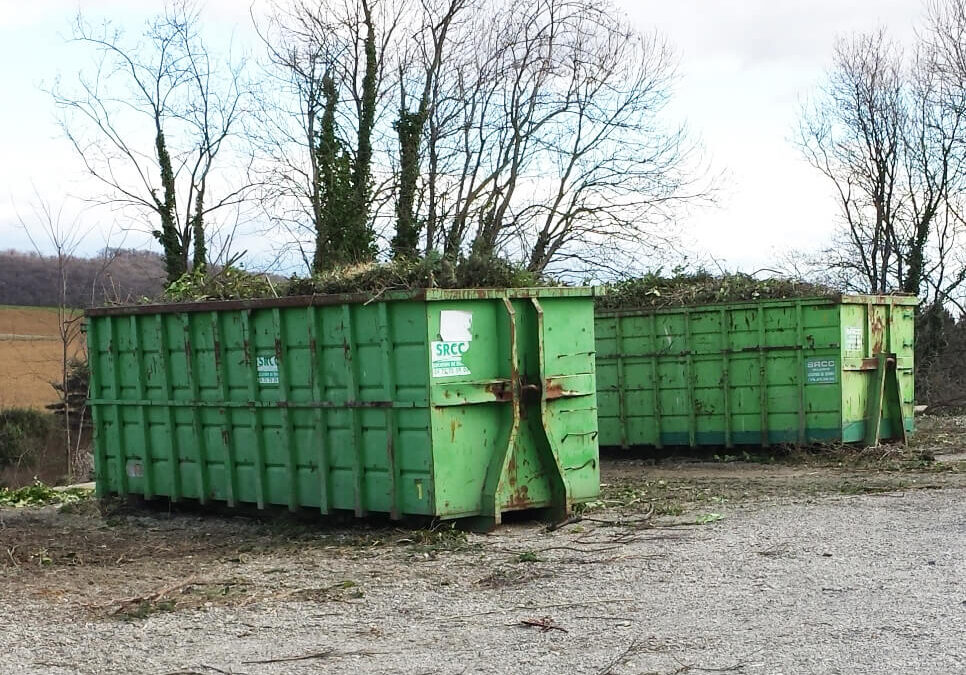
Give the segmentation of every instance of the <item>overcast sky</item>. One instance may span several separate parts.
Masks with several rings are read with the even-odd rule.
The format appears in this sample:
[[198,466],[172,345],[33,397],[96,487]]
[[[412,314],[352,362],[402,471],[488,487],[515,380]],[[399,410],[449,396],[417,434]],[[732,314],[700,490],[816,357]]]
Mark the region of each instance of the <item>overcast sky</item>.
[[[792,142],[800,102],[822,79],[836,36],[884,26],[902,43],[910,44],[923,10],[918,0],[616,0],[642,30],[658,30],[678,52],[680,73],[670,113],[700,137],[710,163],[722,175],[719,205],[688,214],[678,225],[695,252],[726,267],[754,271],[788,250],[820,247],[834,226],[835,208],[829,187],[801,159]],[[41,90],[59,75],[68,81],[76,72],[78,51],[63,44],[72,17],[80,7],[90,18],[111,18],[136,30],[159,3],[142,0],[86,0],[79,3],[60,0],[0,0],[0,93],[0,248],[31,248],[15,217],[28,211],[34,187],[51,200],[78,192],[83,183],[79,164],[57,128],[51,98]],[[243,42],[251,36],[246,2],[211,0],[204,4],[205,27]],[[85,242],[87,253],[104,246],[104,237],[96,233]],[[146,236],[129,236],[126,246],[151,246]]]

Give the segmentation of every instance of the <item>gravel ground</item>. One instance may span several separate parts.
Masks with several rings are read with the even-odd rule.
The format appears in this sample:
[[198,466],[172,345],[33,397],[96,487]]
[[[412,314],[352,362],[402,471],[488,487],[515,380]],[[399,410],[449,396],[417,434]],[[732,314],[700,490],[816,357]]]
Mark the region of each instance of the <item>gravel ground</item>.
[[[947,480],[938,488],[862,494],[781,494],[715,506],[715,515],[691,508],[679,517],[618,526],[598,521],[618,519],[615,510],[594,511],[593,518],[550,533],[534,521],[508,525],[491,535],[431,535],[379,529],[280,540],[266,533],[266,524],[235,518],[135,516],[105,521],[94,513],[61,513],[52,508],[1,512],[0,553],[14,562],[0,569],[0,671],[4,673],[291,674],[308,673],[612,673],[946,673],[966,671],[966,498],[962,480]],[[110,548],[94,535],[130,542],[118,560],[107,554],[68,566],[52,543],[82,529],[91,552]],[[40,559],[17,534],[42,529],[52,538]],[[550,629],[523,625],[523,619],[546,623]],[[177,541],[190,545],[182,556]]]

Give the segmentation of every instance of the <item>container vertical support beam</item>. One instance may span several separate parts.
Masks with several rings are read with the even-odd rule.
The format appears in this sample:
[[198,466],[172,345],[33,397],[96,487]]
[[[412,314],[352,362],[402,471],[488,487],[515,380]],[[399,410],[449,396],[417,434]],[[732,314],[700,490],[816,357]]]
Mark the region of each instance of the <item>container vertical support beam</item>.
[[652,347],[651,364],[651,372],[653,399],[653,404],[652,408],[654,423],[654,446],[659,449],[663,448],[662,433],[662,419],[663,413],[661,401],[658,344],[657,315],[652,313],[650,319],[650,336]]
[[882,413],[887,374],[886,355],[880,353],[875,356],[877,363],[873,381],[873,388],[869,396],[865,443],[869,447],[879,446]]
[[123,436],[123,425],[121,408],[117,401],[122,400],[120,381],[120,352],[117,342],[117,337],[115,329],[116,317],[106,317],[108,332],[108,353],[112,378],[112,394],[115,402],[112,406],[114,422],[112,426],[117,456],[116,466],[118,479],[117,483],[120,496],[127,496],[129,489],[126,468],[127,461]]
[[363,443],[359,404],[360,394],[356,348],[351,307],[348,303],[342,306],[343,318],[343,333],[347,388],[348,410],[351,420],[351,425],[353,444],[353,459],[354,499],[355,503],[354,512],[357,517],[363,517],[367,515],[368,511],[364,496],[364,475],[365,471]]
[[684,308],[684,324],[686,353],[685,357],[686,367],[686,384],[688,400],[688,430],[689,446],[694,449],[697,445],[697,406],[695,373],[692,337],[691,314],[690,309]]
[[241,324],[243,335],[245,358],[248,368],[249,398],[252,430],[256,444],[255,461],[255,478],[256,504],[259,509],[264,509],[267,499],[267,482],[264,435],[260,407],[255,404],[259,402],[260,394],[257,370],[257,352],[255,344],[255,336],[252,331],[252,309],[246,309],[241,314]]
[[[94,425],[94,438],[96,493],[99,498],[106,497],[109,471],[106,465],[107,459],[106,449],[107,443],[103,420],[103,406],[95,406],[91,405],[91,414]],[[100,362],[99,339],[95,327],[98,321],[87,321],[87,329],[89,372],[89,397],[95,400],[103,398],[102,391],[103,386],[100,380]]]
[[[166,405],[167,435],[169,446],[169,451],[171,478],[171,492],[170,499],[175,502],[180,500],[183,495],[180,449],[178,445],[176,419],[173,405]],[[166,315],[158,314],[155,317],[155,326],[158,342],[163,396],[165,401],[174,402],[174,395],[172,380],[171,355],[165,321]]]
[[805,383],[805,350],[806,346],[803,305],[801,300],[797,300],[795,304],[795,315],[797,339],[796,358],[796,363],[798,398],[798,428],[797,443],[803,446],[807,441],[806,394]]
[[[387,470],[390,486],[390,518],[395,519],[401,518],[401,481],[400,468],[396,452],[398,445],[398,426],[395,406],[391,405],[385,409],[386,418],[385,423],[387,462]],[[395,402],[397,394],[392,357],[394,350],[392,331],[392,325],[389,313],[389,303],[383,302],[379,304],[379,326],[382,351],[382,377],[384,389],[384,400],[388,402]]]
[[876,357],[876,370],[874,374],[873,387],[869,397],[865,442],[868,447],[878,446],[881,438],[881,425],[883,414],[888,415],[893,426],[898,425],[891,438],[899,438],[905,445],[907,438],[901,406],[902,397],[898,374],[896,354],[878,353]]
[[504,479],[511,456],[516,445],[521,423],[521,401],[522,393],[519,369],[517,328],[516,323],[516,311],[509,298],[502,299],[508,322],[510,386],[511,396],[510,402],[511,422],[505,446],[499,450],[495,447],[488,464],[486,476],[484,480],[481,498],[481,520],[485,528],[500,525],[501,519],[500,494],[504,487]]
[[199,404],[201,400],[199,376],[196,357],[196,350],[191,340],[191,323],[188,313],[181,313],[184,338],[184,348],[188,381],[190,386],[193,405],[191,410],[194,435],[197,446],[197,451],[199,500],[201,504],[207,504],[210,484],[207,444],[207,437],[202,418],[202,408]]
[[762,304],[757,307],[759,371],[759,392],[761,445],[769,448],[768,384],[766,343],[765,322],[765,308]]
[[329,480],[330,468],[327,443],[328,430],[326,410],[323,404],[325,397],[325,388],[323,367],[324,359],[323,333],[321,323],[321,313],[313,306],[309,306],[307,310],[309,327],[309,342],[312,372],[311,377],[314,405],[314,433],[318,464],[320,496],[319,508],[322,514],[328,514],[330,510],[330,496]]
[[624,348],[623,331],[624,317],[618,315],[614,317],[616,348],[616,371],[617,389],[616,394],[618,398],[618,411],[620,427],[621,447],[628,448],[627,398],[628,394],[625,377],[624,358]]
[[[547,444],[546,448],[550,455],[547,459],[547,469],[554,471],[559,482],[557,487],[559,500],[554,506],[559,518],[563,518],[571,514],[572,504],[572,490],[562,462],[560,445],[549,423],[551,413],[549,408],[547,386],[540,386],[541,400],[540,406],[541,416],[541,424]],[[541,383],[547,383],[552,376],[547,367],[547,352],[544,311],[540,302],[535,296],[530,299],[536,313],[537,323],[537,349]]]
[[274,341],[274,350],[278,372],[280,397],[282,441],[285,447],[286,466],[288,481],[288,509],[293,512],[297,511],[300,501],[298,485],[298,468],[297,449],[295,443],[290,408],[290,374],[288,368],[288,355],[283,346],[285,342],[282,332],[283,327],[279,308],[275,306],[272,310]]
[[[232,408],[228,406],[219,411],[223,421],[222,428],[222,437],[225,455],[225,483],[227,502],[229,506],[234,507],[238,502],[237,466],[233,436],[233,421]],[[215,374],[219,385],[221,400],[227,402],[231,399],[227,380],[229,367],[226,360],[225,337],[221,312],[212,311],[210,315],[213,344],[213,350],[216,366]]]
[[136,364],[135,375],[137,398],[139,400],[138,409],[142,440],[142,465],[144,484],[144,499],[151,499],[155,496],[154,464],[148,420],[147,411],[146,377],[143,345],[139,328],[139,317],[132,314],[129,318],[130,324],[130,334],[133,345]]
[[728,310],[723,308],[719,310],[722,362],[721,386],[723,394],[723,407],[725,448],[733,448],[732,425],[730,371],[730,359],[731,345],[730,332],[728,324],[729,318]]

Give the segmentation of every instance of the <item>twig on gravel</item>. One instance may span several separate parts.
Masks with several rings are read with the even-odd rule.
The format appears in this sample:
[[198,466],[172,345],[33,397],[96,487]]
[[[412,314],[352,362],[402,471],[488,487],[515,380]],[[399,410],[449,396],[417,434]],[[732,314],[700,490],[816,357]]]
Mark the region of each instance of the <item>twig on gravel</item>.
[[552,523],[546,527],[546,532],[552,532],[562,528],[568,525],[577,523],[582,521],[583,517],[579,514],[575,514],[557,523]]
[[[740,661],[731,666],[721,667],[717,668],[713,667],[705,667],[684,663],[673,654],[669,655],[682,666],[673,672],[674,675],[681,673],[687,673],[693,671],[716,673],[724,673],[742,670],[749,663],[746,661]],[[764,648],[753,651],[749,656],[756,654]]]
[[638,518],[630,519],[620,518],[616,520],[607,519],[584,516],[582,520],[608,526],[620,527],[629,526],[634,526],[642,528],[659,527],[652,524],[651,520],[654,513],[654,506],[652,505],[647,512]]
[[533,553],[540,553],[552,550],[567,550],[582,553],[591,553],[604,552],[624,548],[621,546],[617,545],[586,549],[562,545],[557,546],[550,546],[534,550]]
[[[298,656],[273,658],[271,659],[243,661],[242,663],[246,665],[259,664],[266,664],[301,661],[326,658],[333,656],[342,656],[348,653],[337,653],[330,649],[322,651]],[[368,652],[352,652],[352,654],[368,654]]]
[[537,554],[553,550],[567,550],[585,554],[604,552],[625,548],[620,545],[611,545],[594,548],[580,548],[563,545],[556,546],[550,546],[537,549],[513,550],[509,549],[493,548],[487,549],[492,552],[503,553],[516,556],[526,553]]
[[[206,671],[212,671],[224,675],[244,675],[246,674],[230,670],[224,670],[207,664],[203,664],[198,666]],[[162,674],[165,675],[207,675],[207,673],[203,673],[197,670],[191,669],[172,671]]]
[[553,618],[549,616],[545,616],[541,618],[520,619],[518,624],[528,627],[538,627],[544,633],[554,630],[560,631],[567,634],[569,631],[562,627],[557,625]]
[[322,651],[298,656],[271,658],[273,659],[243,661],[242,663],[246,665],[261,664],[267,664],[291,662],[303,661],[317,659],[346,657],[347,656],[373,656],[387,654],[389,652],[381,652],[365,650],[351,651],[337,651],[330,649]]
[[624,664],[629,658],[642,651],[643,646],[639,640],[633,640],[620,654],[598,671],[597,675],[612,675],[614,669],[619,666]]
[[676,675],[695,671],[717,673],[735,672],[743,669],[746,664],[744,662],[740,662],[732,666],[717,668],[713,668],[703,667],[692,664],[685,664],[678,661],[681,665],[681,667],[673,671],[672,675]]
[[441,621],[448,621],[466,618],[470,618],[526,610],[533,610],[563,608],[586,606],[622,602],[633,602],[637,598],[612,598],[593,601],[571,602],[550,604],[535,606],[525,606],[527,605],[509,607],[501,609],[444,617],[438,619]]
[[622,616],[587,615],[589,616],[576,616],[571,618],[578,620],[590,620],[613,621],[622,621],[631,622],[633,621],[632,617]]
[[112,614],[117,614],[121,612],[129,605],[135,605],[159,601],[165,596],[188,586],[200,583],[198,579],[193,577],[162,588],[152,593],[142,596],[136,596],[114,600],[108,603],[95,607],[103,609],[114,605],[118,605]]

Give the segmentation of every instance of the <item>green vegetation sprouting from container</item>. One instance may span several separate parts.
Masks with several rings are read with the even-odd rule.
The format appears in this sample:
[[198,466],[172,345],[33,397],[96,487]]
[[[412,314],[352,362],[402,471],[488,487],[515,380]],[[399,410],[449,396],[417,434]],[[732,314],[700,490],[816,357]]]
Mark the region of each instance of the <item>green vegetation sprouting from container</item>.
[[677,308],[597,309],[596,332],[600,443],[604,446],[726,446],[835,441],[875,443],[880,439],[902,438],[913,429],[914,382],[913,377],[915,297],[902,296],[839,296],[724,303]]
[[701,270],[694,273],[678,273],[668,277],[656,273],[608,284],[606,293],[596,297],[597,308],[603,309],[656,308],[691,306],[697,305],[775,299],[838,297],[840,292],[827,286],[793,279],[781,278],[759,279],[747,274],[739,273],[715,275]]
[[508,290],[428,290],[371,295],[323,296],[98,309],[88,313],[92,416],[95,427],[95,470],[99,493],[256,504],[352,511],[360,517],[370,512],[478,519],[483,526],[498,523],[504,511],[544,507],[564,516],[574,504],[594,498],[599,489],[592,300],[589,289],[546,288]]
[[435,254],[416,259],[404,258],[385,263],[363,263],[321,271],[310,277],[273,278],[264,274],[253,274],[231,266],[218,269],[196,270],[185,274],[166,288],[164,296],[167,302],[197,302],[215,300],[233,300],[328,294],[365,293],[375,296],[394,290],[416,290],[424,288],[528,288],[548,285],[544,279],[512,262],[493,257],[483,260],[473,257],[453,261]]

